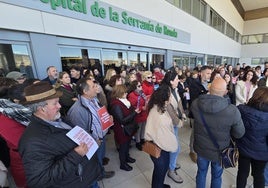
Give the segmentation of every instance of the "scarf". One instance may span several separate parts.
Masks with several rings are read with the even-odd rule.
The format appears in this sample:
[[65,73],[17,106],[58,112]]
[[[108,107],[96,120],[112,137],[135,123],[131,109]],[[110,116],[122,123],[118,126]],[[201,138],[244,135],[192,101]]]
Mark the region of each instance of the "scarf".
[[118,98],[118,100],[119,100],[128,108],[130,108],[131,105],[129,101],[125,98]]
[[0,113],[1,113],[10,118],[25,126],[28,126],[30,122],[30,118],[32,115],[32,111],[28,108],[24,107],[23,105],[14,103],[9,100],[5,99],[0,99]]

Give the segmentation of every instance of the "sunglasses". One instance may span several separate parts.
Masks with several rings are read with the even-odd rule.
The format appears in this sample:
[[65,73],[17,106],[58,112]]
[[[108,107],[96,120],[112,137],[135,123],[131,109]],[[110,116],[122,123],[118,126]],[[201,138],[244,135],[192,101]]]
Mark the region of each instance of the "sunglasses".
[[151,79],[153,77],[147,77],[147,79]]
[[21,77],[17,78],[17,80],[23,80],[27,78],[25,77]]
[[152,79],[157,79],[154,77],[152,77]]
[[137,85],[137,87],[141,87],[141,85]]

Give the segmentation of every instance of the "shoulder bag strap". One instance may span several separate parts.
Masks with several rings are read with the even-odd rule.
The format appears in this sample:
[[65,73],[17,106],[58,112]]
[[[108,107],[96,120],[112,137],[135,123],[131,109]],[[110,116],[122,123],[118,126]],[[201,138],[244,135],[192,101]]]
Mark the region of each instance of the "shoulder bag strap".
[[215,138],[212,134],[206,122],[202,113],[200,109],[199,108],[199,113],[201,117],[203,124],[205,127],[207,131],[209,136],[213,143],[216,148],[220,149],[220,148]]

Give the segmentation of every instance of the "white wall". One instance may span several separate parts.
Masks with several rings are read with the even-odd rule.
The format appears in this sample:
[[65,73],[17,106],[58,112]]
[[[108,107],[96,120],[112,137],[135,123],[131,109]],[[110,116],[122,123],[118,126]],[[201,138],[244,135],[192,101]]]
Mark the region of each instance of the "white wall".
[[[251,58],[259,58],[268,57],[268,43],[263,43],[259,44],[256,44],[242,45],[241,52],[241,60],[239,61],[249,64],[251,64]],[[263,18],[261,19],[245,21],[244,28],[244,35],[259,34],[261,34],[268,33],[268,18]]]
[[268,33],[268,18],[263,18],[261,19],[245,21],[244,28],[244,30],[243,35],[258,34]]
[[[183,11],[175,7],[163,0],[148,0],[144,1],[140,0],[135,1],[127,0],[105,0],[102,2],[105,2],[128,11],[135,13],[156,21],[185,31],[191,33],[191,44],[186,44],[177,42],[132,32],[78,20],[52,14],[6,4],[0,2],[0,28],[41,33],[78,38],[92,39],[95,40],[129,44],[181,51],[200,53],[232,57],[240,57],[241,45],[214,29]],[[231,1],[220,1],[206,0],[217,11],[221,12],[223,17],[240,32],[243,27],[243,23],[239,18],[238,13],[234,11],[234,7],[230,5]],[[16,18],[10,16],[10,12],[15,13]]]

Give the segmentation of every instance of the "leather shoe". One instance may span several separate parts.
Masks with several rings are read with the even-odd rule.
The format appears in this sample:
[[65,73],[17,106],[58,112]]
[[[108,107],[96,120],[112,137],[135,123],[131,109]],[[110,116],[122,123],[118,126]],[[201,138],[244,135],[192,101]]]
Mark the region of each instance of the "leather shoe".
[[103,178],[107,178],[105,179],[113,177],[115,174],[115,172],[113,171],[104,171],[103,174]]
[[126,164],[123,165],[122,166],[121,164],[120,169],[127,171],[131,171],[133,169],[130,165]]
[[134,158],[128,157],[127,159],[127,163],[135,163],[136,160]]

